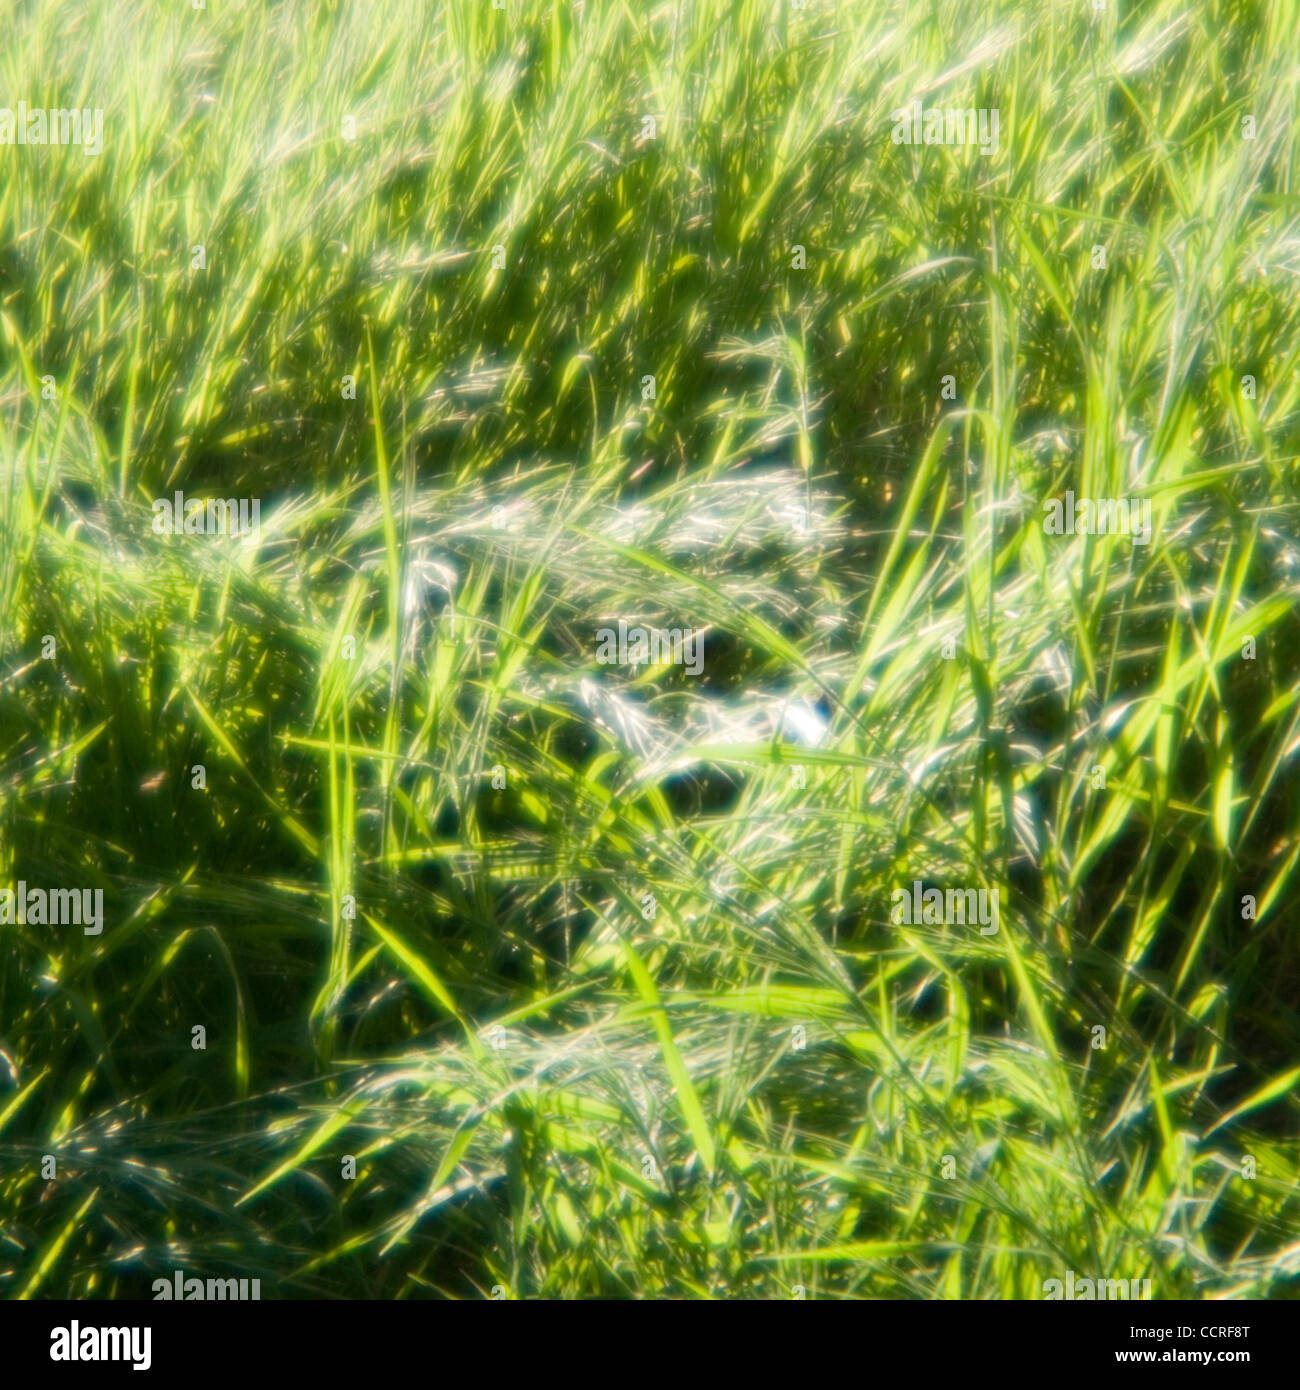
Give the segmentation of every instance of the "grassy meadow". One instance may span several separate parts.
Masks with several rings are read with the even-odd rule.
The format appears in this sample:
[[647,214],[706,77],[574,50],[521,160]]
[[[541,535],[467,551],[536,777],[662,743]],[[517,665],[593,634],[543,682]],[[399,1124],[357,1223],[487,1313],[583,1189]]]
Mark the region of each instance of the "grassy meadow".
[[[1300,1296],[1300,80],[1298,0],[989,0],[700,0],[285,0],[281,3],[5,0],[0,107],[103,108],[103,149],[0,144],[0,885],[102,891],[103,932],[18,920],[0,926],[0,1297],[143,1298],[171,1272],[261,1279],[262,1298],[1039,1299],[1053,1277],[1150,1278],[1155,1299]],[[596,633],[619,624],[703,632],[703,670],[598,663]],[[913,104],[999,111],[999,149],[893,143],[893,113]],[[1043,503],[1067,494],[1150,503],[1151,538],[1049,533]],[[895,919],[892,894],[914,884],[999,892],[999,928]],[[246,537],[157,534],[154,501],[257,498],[261,527]]]

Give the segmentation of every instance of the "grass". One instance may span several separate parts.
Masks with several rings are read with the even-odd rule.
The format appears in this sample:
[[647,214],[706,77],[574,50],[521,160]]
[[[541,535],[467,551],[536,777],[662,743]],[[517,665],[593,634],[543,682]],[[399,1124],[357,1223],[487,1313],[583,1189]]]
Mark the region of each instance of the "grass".
[[[0,148],[0,882],[103,889],[104,933],[29,924],[0,927],[0,1288],[8,1297],[145,1297],[158,1276],[261,1277],[264,1297],[1039,1298],[1048,1277],[1151,1278],[1155,1298],[1294,1298],[1300,1285],[1298,880],[1300,315],[1294,0],[1074,4],[572,3],[181,5],[16,4],[0,59],[0,103],[104,108],[104,150]],[[618,621],[706,630],[704,676],[597,665],[595,632]],[[911,101],[1001,110],[1001,151],[891,144],[891,112]],[[1000,890],[1001,930],[890,921],[891,892],[915,880]],[[1043,502],[1065,493],[1150,501],[1152,541],[1044,534]],[[157,537],[150,503],[173,494],[262,499],[256,538]],[[790,710],[827,727],[796,740]]]

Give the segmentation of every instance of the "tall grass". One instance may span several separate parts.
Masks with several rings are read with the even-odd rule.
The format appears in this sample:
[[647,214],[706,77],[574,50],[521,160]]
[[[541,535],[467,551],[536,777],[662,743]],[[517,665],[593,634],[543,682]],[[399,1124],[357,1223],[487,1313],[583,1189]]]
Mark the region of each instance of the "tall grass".
[[[1294,1297],[1300,1268],[1298,1160],[1300,549],[1296,541],[1300,326],[1294,1],[1070,3],[505,3],[128,4],[11,4],[0,62],[0,102],[105,108],[105,150],[0,148],[0,881],[102,888],[106,930],[0,926],[0,1287],[10,1296],[135,1297],[172,1270],[262,1277],[264,1297],[807,1297],[1034,1298],[1066,1270],[1152,1280],[1155,1297]],[[707,630],[705,675],[597,665],[595,632],[618,621]],[[150,504],[175,490],[263,500],[261,534],[244,540],[154,535]],[[912,102],[1001,109],[1000,153],[891,143],[891,112]],[[1065,493],[1150,500],[1153,541],[1044,535],[1042,501]],[[891,922],[891,892],[916,880],[1000,890],[1001,930]]]

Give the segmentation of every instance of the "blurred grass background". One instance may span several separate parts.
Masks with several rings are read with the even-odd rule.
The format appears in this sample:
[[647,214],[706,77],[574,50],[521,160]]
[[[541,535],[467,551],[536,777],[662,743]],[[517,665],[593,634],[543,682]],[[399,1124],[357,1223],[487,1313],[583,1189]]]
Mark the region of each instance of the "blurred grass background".
[[[0,103],[104,108],[104,149],[0,149],[0,882],[103,889],[104,935],[33,925],[0,927],[0,1288],[7,1296],[138,1297],[169,1272],[262,1278],[265,1297],[792,1297],[1039,1298],[1046,1277],[1151,1278],[1155,1297],[1295,1297],[1300,1269],[1297,1101],[1300,676],[1297,515],[1297,3],[832,3],[359,3],[6,4]],[[595,631],[618,622],[706,630],[704,676],[597,666]],[[1044,535],[1042,501],[1064,493],[1151,501],[1153,542]],[[1002,930],[890,923],[891,891],[914,881],[1000,890]],[[891,112],[910,103],[1000,110],[1001,151],[893,145]],[[185,495],[261,498],[262,532],[244,541],[152,534],[151,501]]]

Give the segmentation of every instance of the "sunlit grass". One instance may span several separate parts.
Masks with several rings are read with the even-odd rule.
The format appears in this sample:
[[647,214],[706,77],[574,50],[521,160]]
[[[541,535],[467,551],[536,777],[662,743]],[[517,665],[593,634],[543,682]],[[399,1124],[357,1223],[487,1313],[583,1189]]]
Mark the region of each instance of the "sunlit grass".
[[[23,5],[0,53],[0,101],[105,107],[105,152],[0,149],[0,881],[102,888],[106,930],[0,926],[0,1287],[8,1296],[139,1297],[172,1269],[262,1278],[263,1297],[782,1297],[1036,1298],[1068,1269],[1152,1281],[1154,1297],[1293,1297],[1300,1268],[1297,1117],[1300,632],[1295,4],[873,4],[395,4],[188,8],[139,0],[132,6]],[[596,631],[616,621],[706,629],[704,676],[597,665]],[[892,145],[890,113],[912,101],[1001,109],[1001,153]],[[1044,534],[1043,501],[1066,493],[1151,501],[1152,543]],[[916,880],[1000,890],[1002,930],[891,922],[891,892]],[[259,537],[157,537],[150,503],[173,493],[262,499]]]

